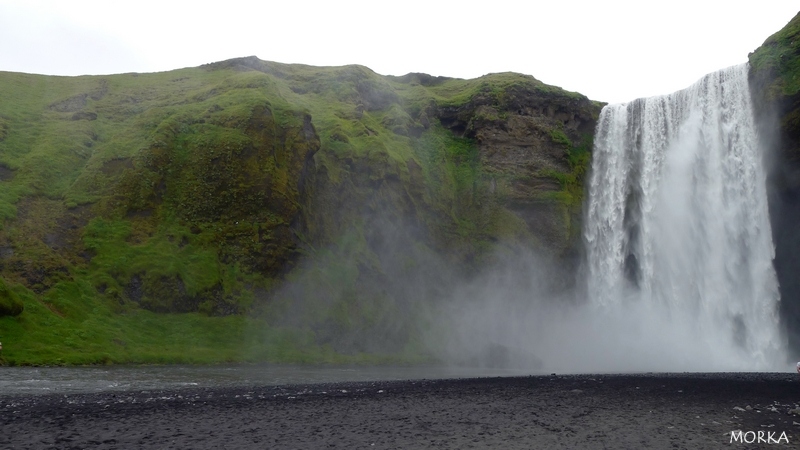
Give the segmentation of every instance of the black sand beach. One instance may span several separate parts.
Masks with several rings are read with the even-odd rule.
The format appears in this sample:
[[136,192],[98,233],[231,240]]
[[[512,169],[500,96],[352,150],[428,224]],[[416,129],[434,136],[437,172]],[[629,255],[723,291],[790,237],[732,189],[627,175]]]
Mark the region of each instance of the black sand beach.
[[[344,383],[295,386],[235,388],[202,388],[66,395],[0,396],[0,448],[7,449],[205,449],[314,449],[323,448],[410,449],[422,448],[575,449],[647,449],[800,448],[800,414],[800,378],[797,374],[676,374],[536,376],[532,377],[360,383]],[[754,444],[731,443],[731,431],[742,430],[742,437]]]

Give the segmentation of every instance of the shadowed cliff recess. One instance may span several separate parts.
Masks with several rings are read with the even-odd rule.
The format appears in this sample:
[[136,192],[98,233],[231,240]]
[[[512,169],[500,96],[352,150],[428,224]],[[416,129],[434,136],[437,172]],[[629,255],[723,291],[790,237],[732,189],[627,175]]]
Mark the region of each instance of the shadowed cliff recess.
[[768,160],[770,171],[768,182],[769,202],[775,252],[775,267],[780,285],[781,299],[781,316],[786,328],[793,361],[800,358],[800,280],[797,276],[800,265],[800,157],[800,12],[781,30],[768,38],[761,47],[749,55],[750,67],[750,83],[756,115],[760,123],[760,134],[763,146],[769,149]]

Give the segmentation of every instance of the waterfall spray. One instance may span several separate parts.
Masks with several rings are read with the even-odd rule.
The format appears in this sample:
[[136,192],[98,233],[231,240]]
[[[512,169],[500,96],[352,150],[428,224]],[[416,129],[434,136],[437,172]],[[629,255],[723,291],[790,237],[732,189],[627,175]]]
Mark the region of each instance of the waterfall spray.
[[669,95],[635,100],[627,104],[607,105],[602,111],[597,127],[584,234],[587,252],[589,300],[597,315],[612,315],[621,310],[636,311],[631,320],[657,325],[638,328],[645,337],[633,336],[629,339],[660,343],[659,350],[677,359],[704,361],[703,369],[764,370],[779,366],[784,349],[778,316],[779,291],[773,264],[774,251],[769,220],[763,156],[758,143],[747,79],[748,66],[744,64],[709,74],[689,88]]

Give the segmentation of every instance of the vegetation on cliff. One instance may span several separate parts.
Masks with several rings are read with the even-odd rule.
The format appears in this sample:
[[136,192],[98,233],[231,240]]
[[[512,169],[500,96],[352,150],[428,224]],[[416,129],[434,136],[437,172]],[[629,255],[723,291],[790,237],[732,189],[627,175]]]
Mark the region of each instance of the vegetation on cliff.
[[774,115],[777,130],[770,128],[766,134],[777,132],[784,155],[795,160],[800,159],[800,12],[784,28],[771,36],[755,51],[749,55],[751,70],[750,76],[756,110],[763,116]]
[[426,306],[446,295],[447,278],[470,276],[499,254],[530,246],[557,259],[574,258],[584,175],[588,165],[591,134],[601,105],[519,74],[495,74],[468,81],[417,74],[386,78],[360,66],[322,68],[266,62],[250,57],[162,73],[69,77],[0,73],[0,306],[0,332],[6,361],[13,364],[158,362],[415,360],[426,356],[418,337]]
[[773,71],[776,76],[767,88],[766,97],[772,99],[781,96],[791,96],[800,92],[800,12],[784,28],[771,36],[754,52],[750,54],[749,60],[754,71]]

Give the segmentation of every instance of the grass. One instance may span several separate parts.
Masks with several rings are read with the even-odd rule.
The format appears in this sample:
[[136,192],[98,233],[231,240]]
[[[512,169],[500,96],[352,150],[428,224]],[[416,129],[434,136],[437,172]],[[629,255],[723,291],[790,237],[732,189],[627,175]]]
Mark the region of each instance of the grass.
[[90,284],[83,282],[59,284],[46,296],[40,300],[30,292],[18,287],[16,291],[25,304],[25,315],[18,317],[0,317],[0,338],[3,342],[2,361],[12,365],[43,365],[115,364],[134,363],[158,364],[169,363],[210,364],[230,362],[253,362],[266,361],[292,363],[365,363],[396,362],[410,359],[403,355],[338,354],[329,347],[316,344],[313,332],[290,327],[273,326],[262,320],[244,316],[211,317],[198,313],[174,314],[160,314],[137,308],[120,313],[113,305],[96,297]]
[[774,71],[778,75],[775,81],[768,89],[766,95],[771,99],[781,96],[792,96],[800,92],[800,13],[797,14],[785,27],[768,38],[749,58],[751,66],[754,71]]

